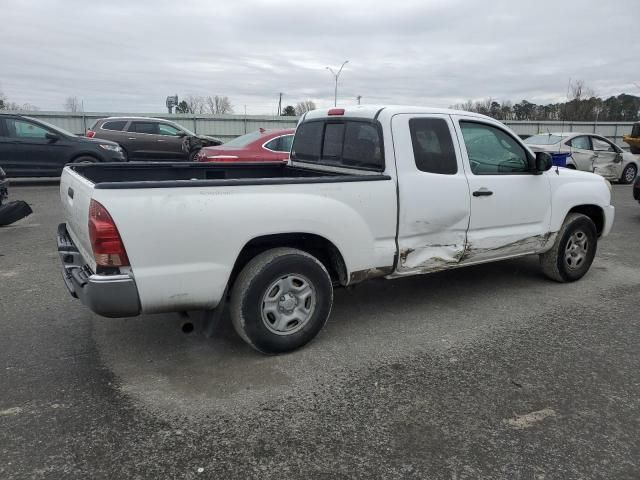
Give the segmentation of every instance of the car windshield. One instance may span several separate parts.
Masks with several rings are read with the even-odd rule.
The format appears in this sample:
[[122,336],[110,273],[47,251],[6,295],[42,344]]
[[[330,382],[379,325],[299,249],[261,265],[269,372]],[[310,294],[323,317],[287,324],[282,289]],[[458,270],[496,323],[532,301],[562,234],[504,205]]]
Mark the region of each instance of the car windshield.
[[550,145],[558,143],[562,140],[561,136],[550,134],[538,134],[540,135],[535,135],[527,138],[523,142],[530,145]]
[[36,122],[39,124],[64,135],[69,136],[78,136],[58,126],[53,125],[49,123],[39,119],[37,120],[30,117],[25,117],[32,121]]
[[223,144],[224,146],[237,147],[244,147],[256,140],[264,133],[260,131],[250,133],[246,134],[231,140]]

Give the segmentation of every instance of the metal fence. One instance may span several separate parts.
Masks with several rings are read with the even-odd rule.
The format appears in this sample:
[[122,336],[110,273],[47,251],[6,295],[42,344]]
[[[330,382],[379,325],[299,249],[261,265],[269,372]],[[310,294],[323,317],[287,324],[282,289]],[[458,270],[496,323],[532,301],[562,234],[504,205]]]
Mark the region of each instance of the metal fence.
[[[143,114],[95,112],[88,113],[51,112],[40,111],[27,113],[28,115],[61,127],[76,134],[83,134],[97,119],[113,116],[134,116],[162,118],[174,121],[197,133],[215,136],[225,141],[261,128],[273,129],[292,128],[296,126],[298,117],[288,117],[228,114],[223,115],[161,114]],[[514,121],[508,120],[503,122],[520,135],[524,137],[539,133],[565,131],[572,132],[596,133],[608,138],[623,148],[629,147],[621,141],[623,136],[631,133],[633,122],[572,122],[550,121]]]
[[75,134],[84,134],[93,124],[96,120],[112,116],[135,117],[133,116],[161,118],[173,121],[196,133],[214,136],[226,141],[249,132],[255,131],[260,128],[273,129],[295,128],[298,118],[294,117],[263,116],[257,115],[203,115],[181,114],[169,115],[165,114],[97,112],[85,113],[78,113],[43,111],[25,113],[25,115],[53,124]]

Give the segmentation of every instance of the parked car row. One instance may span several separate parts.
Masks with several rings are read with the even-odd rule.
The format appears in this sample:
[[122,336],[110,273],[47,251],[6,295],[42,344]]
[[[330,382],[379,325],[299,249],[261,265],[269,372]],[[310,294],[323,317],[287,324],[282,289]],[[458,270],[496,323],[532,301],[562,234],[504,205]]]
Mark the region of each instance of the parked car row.
[[143,117],[110,117],[97,120],[86,132],[85,136],[79,136],[44,121],[17,114],[0,114],[0,165],[10,177],[59,176],[67,163],[79,163],[143,161],[256,162],[280,162],[288,160],[295,129],[269,130],[261,129],[236,138],[223,145],[219,138],[193,133],[177,123],[162,119]]
[[571,132],[563,132],[561,133],[546,133],[528,137],[524,142],[534,151],[544,151],[552,153],[570,153],[566,167],[596,173],[612,181],[628,184],[633,182],[638,172],[638,160],[635,155],[625,152],[618,146],[600,135]]

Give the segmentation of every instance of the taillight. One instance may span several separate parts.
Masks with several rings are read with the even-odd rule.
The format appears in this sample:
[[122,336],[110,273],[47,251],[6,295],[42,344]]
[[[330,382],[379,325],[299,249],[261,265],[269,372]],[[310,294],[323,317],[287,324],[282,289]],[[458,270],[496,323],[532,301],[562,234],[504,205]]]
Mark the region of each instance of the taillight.
[[88,228],[92,248],[97,265],[110,267],[129,266],[130,264],[125,248],[113,219],[103,205],[92,199],[90,203]]
[[91,130],[87,130],[86,133],[86,137],[90,138],[94,138],[96,132]]

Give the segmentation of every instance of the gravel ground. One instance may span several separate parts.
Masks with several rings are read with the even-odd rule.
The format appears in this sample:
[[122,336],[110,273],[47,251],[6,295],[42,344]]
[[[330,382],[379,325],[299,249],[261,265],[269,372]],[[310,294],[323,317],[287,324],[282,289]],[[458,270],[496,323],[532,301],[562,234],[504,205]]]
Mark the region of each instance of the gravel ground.
[[640,478],[640,319],[638,299],[640,288],[640,206],[632,200],[630,186],[613,186],[617,217],[612,234],[601,242],[592,271],[579,283],[558,285],[541,276],[534,257],[392,281],[375,281],[337,292],[333,315],[322,334],[303,350],[278,357],[264,357],[249,349],[226,324],[215,339],[205,339],[197,317],[194,332],[186,336],[179,328],[185,319],[173,314],[113,320],[97,317],[68,295],[61,280],[55,242],[55,227],[62,220],[56,184],[11,187],[11,197],[29,201],[35,214],[0,232],[0,479],[199,478],[327,478],[471,478]]

